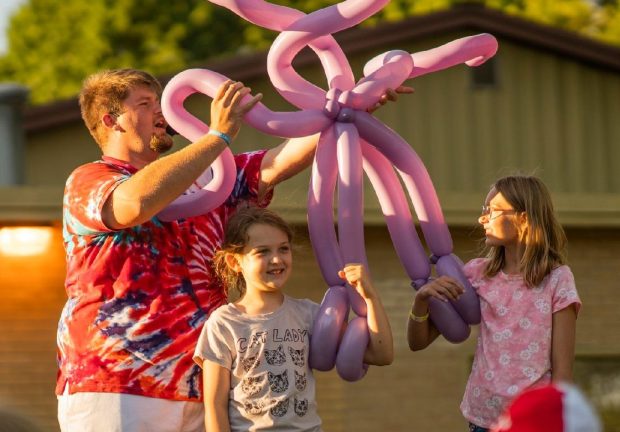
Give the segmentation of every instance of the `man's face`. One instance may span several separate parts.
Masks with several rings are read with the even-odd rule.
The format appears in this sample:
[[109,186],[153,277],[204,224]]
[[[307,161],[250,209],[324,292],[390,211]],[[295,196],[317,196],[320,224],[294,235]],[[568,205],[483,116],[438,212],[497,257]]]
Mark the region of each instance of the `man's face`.
[[159,154],[164,153],[172,148],[173,142],[172,137],[166,133],[166,123],[161,110],[160,102],[155,92],[145,86],[141,86],[132,90],[129,95],[122,104],[123,108],[122,114],[118,116],[117,121],[127,134],[130,141],[130,146],[134,143],[139,145],[138,151],[142,150],[146,144],[149,149]]

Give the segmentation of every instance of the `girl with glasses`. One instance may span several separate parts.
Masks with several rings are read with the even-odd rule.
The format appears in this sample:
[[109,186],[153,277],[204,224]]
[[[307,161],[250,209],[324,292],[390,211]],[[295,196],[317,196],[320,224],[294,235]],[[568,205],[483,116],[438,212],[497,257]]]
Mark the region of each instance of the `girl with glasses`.
[[[493,425],[509,402],[524,389],[561,381],[571,381],[575,341],[576,318],[581,304],[570,268],[566,264],[565,252],[566,236],[556,217],[548,189],[540,179],[532,176],[510,176],[498,179],[488,192],[479,221],[485,232],[486,257],[472,260],[464,268],[465,274],[480,297],[481,323],[472,369],[460,408],[472,432],[486,432]],[[408,323],[407,338],[412,351],[424,349],[440,335],[428,316],[429,299],[434,298],[444,301],[457,299],[464,290],[454,278],[443,276],[429,282],[417,292]]]

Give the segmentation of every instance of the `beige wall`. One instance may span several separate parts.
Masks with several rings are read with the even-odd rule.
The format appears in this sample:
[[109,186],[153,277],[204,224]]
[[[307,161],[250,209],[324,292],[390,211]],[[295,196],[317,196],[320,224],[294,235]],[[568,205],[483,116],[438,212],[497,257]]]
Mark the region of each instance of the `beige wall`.
[[[467,377],[474,348],[474,336],[461,345],[452,345],[441,338],[425,351],[413,353],[408,350],[405,338],[405,324],[413,293],[406,276],[395,256],[386,230],[380,227],[368,227],[366,234],[368,254],[373,275],[387,309],[395,338],[397,359],[390,367],[372,367],[364,379],[356,383],[347,383],[338,378],[335,372],[317,373],[319,409],[327,431],[389,431],[426,430],[451,432],[465,429],[458,407]],[[0,357],[0,405],[11,408],[37,421],[45,432],[57,430],[55,415],[56,402],[53,392],[56,371],[55,360],[55,335],[57,320],[65,300],[63,286],[64,262],[60,233],[56,228],[53,246],[45,255],[29,259],[0,256]],[[617,270],[620,266],[620,230],[573,229],[568,231],[570,250],[570,261],[584,305],[578,320],[577,349],[578,362],[576,373],[583,387],[600,393],[600,385],[591,380],[597,376],[579,370],[588,366],[588,360],[604,358],[611,367],[610,381],[620,379],[620,319],[617,312],[620,307],[620,297],[617,293]],[[314,260],[303,226],[298,229],[300,241],[295,253],[294,272],[288,287],[289,294],[320,301],[326,288]],[[476,255],[478,232],[471,228],[453,228],[452,232],[456,251],[465,260]],[[594,394],[603,409],[609,396]],[[620,390],[613,382],[607,393]]]
[[[490,87],[476,87],[472,82],[469,68],[462,65],[406,82],[417,90],[414,95],[402,97],[398,103],[389,105],[376,112],[376,116],[398,132],[418,153],[426,165],[439,191],[466,193],[482,191],[494,179],[510,170],[539,171],[556,193],[620,193],[620,179],[615,174],[615,161],[620,160],[620,123],[616,121],[620,114],[620,74],[584,63],[552,52],[535,49],[507,40],[500,40],[500,49],[496,57],[497,84]],[[68,125],[33,132],[27,135],[26,170],[26,184],[62,184],[71,169],[76,165],[96,158],[99,151],[80,120]],[[403,41],[397,46],[382,46],[349,57],[356,77],[360,78],[364,63],[378,53],[397,48],[413,52],[425,50],[471,33],[454,33],[417,41]],[[272,110],[293,110],[279,95],[266,78],[246,81],[254,91],[264,93],[264,104]],[[232,147],[238,151],[263,147],[279,141],[252,130],[248,125]],[[209,97],[197,96],[190,100],[189,109],[202,119],[208,119]],[[326,87],[324,73],[317,65],[300,69],[300,73],[322,88]],[[300,183],[294,179],[284,189]]]
[[[620,178],[617,174],[620,136],[620,75],[509,40],[501,40],[497,66],[499,84],[493,88],[472,88],[468,69],[462,66],[411,81],[417,92],[379,110],[376,115],[405,138],[418,153],[429,170],[452,230],[458,254],[465,260],[476,254],[474,228],[465,228],[474,220],[487,188],[496,177],[516,170],[535,171],[549,183],[563,221],[569,228],[570,260],[584,304],[578,323],[577,377],[606,412],[618,413],[617,395],[620,391],[620,324],[617,268],[620,264]],[[373,274],[388,309],[397,345],[397,359],[389,368],[372,368],[365,380],[350,385],[343,382],[333,373],[319,373],[318,402],[327,431],[426,430],[451,432],[465,429],[458,408],[472,354],[474,338],[458,346],[440,340],[424,352],[409,353],[404,340],[405,319],[413,294],[384,230],[371,188],[367,190],[367,247]],[[56,229],[54,247],[44,256],[29,259],[0,257],[0,403],[37,420],[46,432],[56,430],[53,384],[55,379],[55,334],[57,319],[65,299],[63,287],[64,263],[60,232]],[[26,188],[0,189],[0,221],[20,221],[37,214],[37,220],[59,220],[62,187],[69,172],[79,164],[98,158],[99,151],[80,121],[27,134]],[[325,289],[308,243],[298,253],[290,293],[319,301]],[[273,205],[288,219],[304,224],[308,171],[280,186]],[[352,57],[352,65],[358,77],[365,61],[381,51],[397,48],[415,52],[449,41],[463,34],[450,35],[376,49]],[[245,127],[233,147],[236,152],[273,146],[279,141]],[[274,110],[289,109],[266,80],[246,83],[265,94],[265,105]],[[190,110],[206,120],[209,100],[198,96],[189,102]],[[323,73],[313,66],[302,72],[324,88]],[[588,367],[602,359],[610,372],[605,376]]]

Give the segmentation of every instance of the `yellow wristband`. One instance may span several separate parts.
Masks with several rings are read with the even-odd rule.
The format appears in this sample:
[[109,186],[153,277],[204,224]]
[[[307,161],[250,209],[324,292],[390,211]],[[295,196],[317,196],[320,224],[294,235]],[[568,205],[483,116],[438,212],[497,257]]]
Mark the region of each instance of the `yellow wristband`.
[[424,315],[420,317],[415,315],[413,311],[410,311],[409,318],[414,321],[419,323],[427,321],[427,320],[429,317],[429,312],[428,312]]

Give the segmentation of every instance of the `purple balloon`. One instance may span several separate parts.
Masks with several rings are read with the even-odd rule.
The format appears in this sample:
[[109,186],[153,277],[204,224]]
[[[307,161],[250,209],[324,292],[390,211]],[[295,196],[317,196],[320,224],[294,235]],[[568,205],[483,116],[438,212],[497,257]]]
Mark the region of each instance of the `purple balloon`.
[[471,331],[470,328],[451,303],[442,301],[432,297],[429,302],[430,318],[433,323],[438,330],[444,337],[447,341],[454,343],[459,343],[464,341],[468,338]]
[[[166,86],[162,95],[162,111],[168,123],[183,136],[192,142],[196,141],[209,131],[209,127],[185,110],[183,103],[191,94],[200,93],[213,97],[227,78],[215,72],[202,69],[191,69],[182,72],[173,77]],[[192,187],[169,205],[157,215],[160,220],[167,221],[201,215],[221,205],[228,197],[232,191],[236,177],[236,167],[231,150],[226,148],[197,181],[202,187]],[[273,112],[259,102],[243,119],[261,132],[283,137],[300,137],[314,134],[332,125],[332,121],[322,109],[293,112]],[[242,101],[250,100],[249,94]]]
[[364,244],[363,205],[363,177],[362,152],[359,143],[359,135],[354,125],[350,123],[336,123],[335,128],[337,139],[337,155],[339,179],[338,184],[338,236],[343,258],[345,263],[361,263],[367,266],[367,261]]
[[[209,0],[213,3],[226,7],[241,17],[262,27],[277,31],[284,31],[306,15],[302,12],[294,9],[257,0]],[[348,89],[353,87],[355,83],[354,77],[345,55],[341,48],[330,34],[311,40],[308,45],[317,55],[325,71],[328,84],[330,89]],[[284,97],[291,103],[299,108],[321,108],[325,98],[323,90],[311,83],[304,81],[299,77],[297,84],[302,87],[300,98],[299,93],[283,93]],[[298,76],[292,68],[289,72]]]
[[373,146],[363,141],[364,169],[375,191],[385,218],[388,229],[398,256],[411,280],[426,280],[431,271],[430,262],[417,234],[406,198],[391,162]]
[[348,299],[345,287],[341,286],[332,286],[327,290],[316,317],[313,325],[310,343],[310,352],[309,359],[311,367],[318,370],[325,371],[332,370],[335,364],[339,345],[342,334],[342,330],[347,318],[349,308]]
[[[298,74],[292,66],[293,58],[307,45],[318,38],[354,26],[383,8],[390,0],[346,0],[340,3],[319,10],[305,16],[288,26],[285,31],[278,36],[272,45],[268,55],[268,72],[276,90],[287,100],[296,105],[307,104],[313,107],[322,106],[325,98],[321,91]],[[345,58],[340,58],[335,69],[344,71],[351,70]],[[339,88],[344,91],[351,88]]]
[[322,134],[317,147],[313,166],[308,198],[308,227],[313,249],[324,279],[331,286],[341,284],[342,280],[338,277],[338,273],[344,266],[344,261],[337,240],[334,228],[333,211],[333,205],[334,191],[337,179],[337,167],[336,148],[333,144],[335,139],[333,127]]
[[347,293],[349,301],[351,308],[358,316],[363,317],[367,317],[367,306],[365,302],[359,293],[354,288],[347,284]]
[[364,317],[357,317],[350,321],[346,329],[337,355],[336,364],[337,371],[342,378],[348,381],[356,381],[362,378],[367,372],[368,366],[364,364],[363,360],[369,341],[369,336],[367,322]]
[[439,258],[436,264],[436,270],[438,275],[447,275],[457,280],[465,289],[464,293],[455,301],[451,302],[465,322],[469,324],[479,324],[481,320],[481,315],[479,298],[463,272],[463,263],[456,255],[450,254]]
[[[484,34],[462,38],[423,52],[388,51],[370,60],[363,69],[365,77],[356,83],[348,61],[331,34],[357,24],[384,7],[390,0],[346,0],[307,15],[299,11],[260,0],[211,0],[255,24],[281,32],[272,45],[267,62],[269,76],[276,90],[301,111],[275,113],[259,103],[243,119],[253,127],[268,134],[284,137],[296,137],[321,132],[313,166],[308,198],[308,225],[312,243],[323,277],[331,288],[324,298],[311,343],[311,363],[321,368],[332,368],[335,360],[339,375],[348,380],[360,379],[366,372],[363,358],[368,342],[365,302],[353,288],[344,286],[337,273],[347,262],[367,263],[364,247],[362,179],[365,170],[377,193],[397,254],[417,288],[427,281],[431,272],[431,264],[417,235],[407,200],[396,174],[400,176],[418,218],[426,244],[437,261],[437,271],[457,278],[466,288],[465,296],[453,304],[430,300],[431,320],[448,341],[458,342],[466,339],[470,332],[469,325],[478,322],[480,313],[476,294],[467,283],[461,271],[462,263],[452,256],[453,245],[433,184],[423,163],[412,148],[398,135],[365,111],[377,103],[388,88],[396,88],[406,80],[463,63],[476,67],[497,52],[497,42],[493,36]],[[206,133],[208,128],[185,112],[182,105],[187,95],[197,91],[212,96],[226,77],[210,71],[191,70],[170,82],[164,91],[167,108],[164,113],[170,124],[189,138]],[[227,198],[234,167],[231,163],[232,156],[227,149],[212,165],[213,179],[198,181],[198,195],[181,197],[167,209],[168,217],[181,217],[215,207]],[[300,76],[292,66],[294,58],[306,45],[315,51],[326,73],[328,89],[324,90]],[[334,199],[338,186],[338,235],[334,228]],[[358,316],[347,325],[345,321],[350,307]]]
[[411,199],[427,243],[433,254],[437,256],[443,256],[452,252],[452,242],[450,234],[444,219],[437,195],[429,175],[422,161],[411,147],[399,136],[392,130],[367,113],[360,112],[356,115],[355,122],[362,138],[376,147],[387,159],[391,161],[401,176]]

